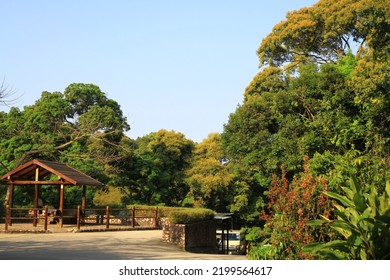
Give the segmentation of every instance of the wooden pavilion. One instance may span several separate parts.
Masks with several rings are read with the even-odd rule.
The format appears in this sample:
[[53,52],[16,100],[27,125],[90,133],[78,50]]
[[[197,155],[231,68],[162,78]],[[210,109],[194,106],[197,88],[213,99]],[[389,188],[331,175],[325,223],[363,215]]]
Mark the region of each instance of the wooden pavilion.
[[[104,186],[104,184],[81,172],[67,165],[62,163],[43,160],[38,160],[34,159],[15,169],[2,176],[0,180],[6,180],[9,189],[8,194],[8,205],[11,209],[13,206],[13,202],[14,186],[35,186],[33,201],[34,209],[39,207],[38,202],[39,200],[40,186],[45,185],[51,185],[58,186],[59,194],[59,203],[58,210],[63,214],[64,206],[64,188],[67,186],[82,186],[82,192],[81,209],[84,210],[86,206],[86,190],[87,186]],[[34,213],[34,226],[36,226],[36,221],[37,211],[35,210]],[[62,226],[62,217],[59,224]]]

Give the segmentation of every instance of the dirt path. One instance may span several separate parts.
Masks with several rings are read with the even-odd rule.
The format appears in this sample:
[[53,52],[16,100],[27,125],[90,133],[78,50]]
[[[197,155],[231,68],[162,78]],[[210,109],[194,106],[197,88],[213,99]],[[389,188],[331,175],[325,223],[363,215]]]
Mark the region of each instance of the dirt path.
[[175,246],[162,242],[162,230],[141,230],[137,231],[92,232],[80,233],[75,233],[71,232],[63,233],[50,233],[44,234],[32,233],[28,234],[12,233],[0,233],[0,259],[5,260],[125,260],[129,259],[138,260],[170,260],[174,259],[185,260],[220,260],[224,259],[231,260],[245,260],[246,256],[203,254],[190,253],[181,250]]

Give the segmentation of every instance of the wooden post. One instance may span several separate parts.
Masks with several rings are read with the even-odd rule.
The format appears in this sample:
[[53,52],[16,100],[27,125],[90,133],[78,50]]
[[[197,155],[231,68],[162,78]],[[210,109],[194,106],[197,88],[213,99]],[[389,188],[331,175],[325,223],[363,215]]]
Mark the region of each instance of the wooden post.
[[106,206],[106,229],[110,228],[109,227],[110,219],[110,206]]
[[[35,184],[34,197],[33,205],[34,205],[33,225],[35,228],[37,225],[37,218],[38,218],[37,214],[38,202],[39,192],[39,188],[38,184]],[[37,182],[39,179],[39,167],[37,167],[35,171],[35,181]]]
[[82,194],[81,209],[84,210],[85,210],[86,206],[86,187],[84,184],[82,187]]
[[46,204],[44,210],[45,211],[44,216],[44,230],[47,231],[48,221],[48,207]]
[[34,207],[33,214],[34,212],[33,217],[33,227],[36,227],[37,226],[38,212],[38,186],[36,183],[35,187],[34,196]]
[[87,187],[88,186],[84,185],[82,187],[82,195],[81,206],[80,219],[82,219],[82,222],[84,226],[84,220],[86,205],[86,195]]
[[9,208],[8,209],[8,216],[9,220],[8,221],[8,225],[12,226],[12,214],[13,202],[14,190],[14,186],[12,183],[9,187],[9,193],[8,204]]
[[8,226],[10,222],[10,206],[8,205],[6,205],[5,221],[5,231],[8,231]]
[[132,209],[132,227],[135,228],[135,206],[133,206]]
[[77,229],[80,230],[80,226],[81,222],[80,219],[81,221],[81,209],[79,205],[77,207]]
[[61,190],[60,186],[58,186],[57,201],[56,207],[58,210],[60,206],[60,202]]
[[64,184],[60,185],[60,198],[59,205],[60,215],[59,220],[61,229],[63,226],[63,218],[64,202],[64,185],[62,185]]
[[155,208],[154,219],[154,227],[157,228],[158,226],[158,207]]

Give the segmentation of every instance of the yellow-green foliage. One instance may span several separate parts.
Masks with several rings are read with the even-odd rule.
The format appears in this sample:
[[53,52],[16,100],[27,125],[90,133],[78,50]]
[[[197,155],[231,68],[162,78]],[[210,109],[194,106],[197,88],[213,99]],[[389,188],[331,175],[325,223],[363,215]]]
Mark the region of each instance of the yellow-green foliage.
[[169,220],[172,224],[189,224],[198,222],[203,221],[211,220],[214,216],[214,212],[212,210],[200,208],[190,208],[186,209],[180,208],[182,209],[178,208],[174,211],[171,211],[168,216]]
[[148,212],[158,210],[158,216],[161,217],[168,217],[169,215],[172,211],[176,211],[180,209],[187,209],[185,208],[172,207],[164,206],[158,206],[140,205],[127,205],[128,210],[129,209],[135,208],[137,212],[137,216],[142,215],[142,212]]
[[190,187],[190,191],[187,198],[192,199],[193,205],[196,207],[213,209],[218,212],[222,212],[226,211],[226,207],[229,203],[229,186],[231,185],[233,178],[233,174],[230,165],[221,164],[221,159],[224,159],[224,154],[222,148],[222,140],[220,134],[216,133],[212,133],[200,143],[195,146],[193,161],[191,167],[187,171],[187,176],[186,181]]
[[93,199],[93,203],[97,206],[104,206],[108,205],[114,207],[118,207],[122,206],[122,199],[123,195],[120,189],[121,188],[113,187],[108,187],[108,189],[104,190],[99,190],[95,195]]
[[127,205],[127,207],[130,211],[134,206],[138,217],[144,216],[146,217],[150,217],[152,211],[158,210],[158,217],[167,217],[171,223],[180,224],[187,224],[202,221],[209,220],[214,217],[214,211],[209,209],[199,208],[172,207],[166,206],[159,206],[137,205]]

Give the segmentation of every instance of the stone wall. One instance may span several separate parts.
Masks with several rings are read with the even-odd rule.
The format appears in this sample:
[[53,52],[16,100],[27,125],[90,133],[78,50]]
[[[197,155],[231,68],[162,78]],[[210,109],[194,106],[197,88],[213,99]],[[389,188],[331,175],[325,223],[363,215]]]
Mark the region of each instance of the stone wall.
[[217,253],[216,236],[216,224],[215,220],[211,220],[190,224],[173,224],[165,223],[162,225],[163,231],[163,240],[168,243],[173,244],[186,251],[196,252],[211,253]]
[[[154,218],[139,217],[134,219],[135,223],[134,227],[153,227],[157,226],[157,228],[162,228],[162,224],[165,218],[158,218],[157,221],[157,225]],[[97,224],[101,225],[106,224],[106,219],[105,215],[100,215],[92,214],[83,218],[83,222],[86,224]],[[130,217],[120,217],[110,216],[110,220],[109,221],[110,225],[123,225],[132,226],[132,218]]]

